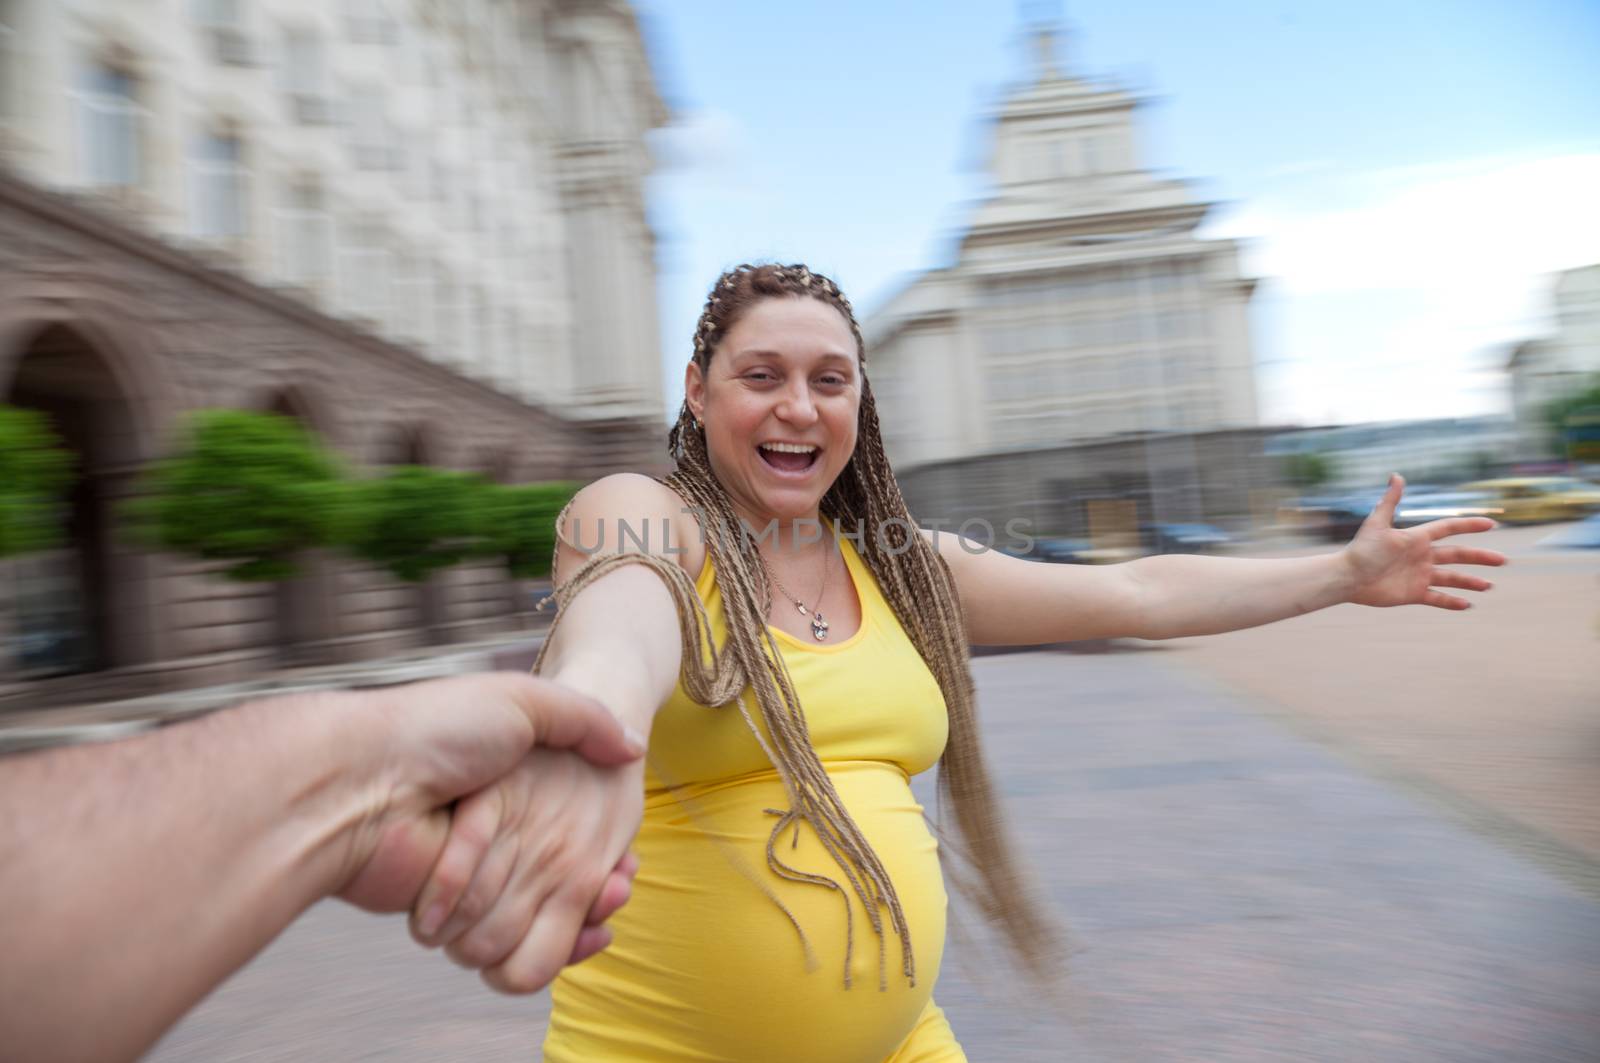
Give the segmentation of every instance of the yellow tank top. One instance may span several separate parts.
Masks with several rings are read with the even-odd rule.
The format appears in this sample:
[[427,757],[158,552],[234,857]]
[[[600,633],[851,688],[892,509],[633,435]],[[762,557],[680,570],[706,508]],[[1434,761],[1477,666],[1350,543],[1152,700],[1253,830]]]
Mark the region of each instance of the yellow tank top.
[[[938,687],[850,540],[841,540],[843,556],[861,606],[861,628],[837,644],[808,643],[771,628],[803,708],[815,747],[844,803],[889,872],[905,908],[918,968],[914,987],[900,972],[898,942],[889,928],[880,940],[840,869],[807,824],[785,832],[780,844],[784,864],[840,882],[842,890],[786,880],[770,871],[765,853],[775,814],[789,808],[784,788],[735,705],[710,708],[691,701],[680,684],[653,722],[643,824],[635,845],[641,863],[631,900],[612,921],[614,944],[602,954],[563,973],[556,983],[544,1058],[551,1063],[604,1060],[610,1063],[786,1063],[879,1063],[890,1058],[929,1009],[942,953],[946,900],[934,842],[908,780],[937,762],[947,739],[946,707]],[[726,642],[725,614],[709,555],[696,583],[719,648]],[[851,990],[844,989],[847,904],[855,927]],[[811,942],[813,965],[794,926],[763,888],[782,900]],[[887,970],[887,991],[879,991],[880,970]]]

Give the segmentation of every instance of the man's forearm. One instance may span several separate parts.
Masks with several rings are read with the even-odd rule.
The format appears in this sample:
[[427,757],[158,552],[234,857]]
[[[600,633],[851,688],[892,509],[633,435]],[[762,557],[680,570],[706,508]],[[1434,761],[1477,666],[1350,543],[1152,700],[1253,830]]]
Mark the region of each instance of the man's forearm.
[[362,774],[341,761],[363,749],[345,732],[358,724],[347,694],[288,698],[233,710],[113,745],[73,747],[0,761],[0,957],[0,1021],[8,1054],[24,1059],[81,1060],[130,1059],[145,1051],[167,1026],[284,929],[310,904],[339,886],[364,798],[345,782]]
[[1145,558],[1126,563],[1127,574],[1139,587],[1141,623],[1135,637],[1157,639],[1213,634],[1262,625],[1339,604],[1350,599],[1349,571],[1338,553],[1309,557],[1282,559],[1223,558],[1200,555],[1166,555]]

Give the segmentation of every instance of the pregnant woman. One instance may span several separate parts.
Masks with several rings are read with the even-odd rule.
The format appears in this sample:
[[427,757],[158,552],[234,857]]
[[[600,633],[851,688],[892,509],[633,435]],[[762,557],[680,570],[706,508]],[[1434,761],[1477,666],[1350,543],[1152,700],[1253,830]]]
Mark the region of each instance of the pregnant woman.
[[638,870],[632,900],[612,922],[612,947],[556,980],[545,1060],[621,1063],[942,1063],[966,1058],[932,997],[944,945],[946,897],[938,850],[908,780],[936,763],[979,908],[1000,927],[1022,967],[1048,977],[1056,954],[1051,924],[1021,885],[980,751],[967,646],[1117,637],[1167,638],[1251,627],[1345,601],[1466,608],[1466,601],[1435,588],[1488,589],[1489,582],[1442,566],[1502,563],[1493,551],[1434,545],[1443,536],[1492,528],[1485,518],[1442,521],[1401,532],[1390,526],[1402,486],[1398,478],[1354,541],[1339,554],[1277,561],[1167,556],[1102,567],[1040,565],[915,528],[884,454],[858,325],[837,285],[802,266],[742,266],[717,279],[697,327],[683,410],[669,437],[679,469],[662,481],[622,474],[589,485],[561,517],[556,580],[563,608],[540,661],[541,674],[598,698],[649,738],[648,764],[608,770],[535,754],[500,786],[460,804],[445,853],[418,907],[419,935],[508,988],[540,986],[578,941],[582,910],[637,831]]

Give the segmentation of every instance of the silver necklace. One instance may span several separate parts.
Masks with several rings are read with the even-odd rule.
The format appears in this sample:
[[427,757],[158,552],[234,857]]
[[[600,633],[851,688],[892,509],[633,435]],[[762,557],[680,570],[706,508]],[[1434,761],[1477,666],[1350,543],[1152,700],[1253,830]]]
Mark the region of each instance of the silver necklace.
[[767,568],[768,574],[781,593],[795,605],[799,614],[809,616],[813,636],[818,642],[827,640],[829,626],[819,609],[831,569],[831,550],[825,562],[823,581],[816,600],[819,608],[815,610],[810,609],[786,589],[769,567]]

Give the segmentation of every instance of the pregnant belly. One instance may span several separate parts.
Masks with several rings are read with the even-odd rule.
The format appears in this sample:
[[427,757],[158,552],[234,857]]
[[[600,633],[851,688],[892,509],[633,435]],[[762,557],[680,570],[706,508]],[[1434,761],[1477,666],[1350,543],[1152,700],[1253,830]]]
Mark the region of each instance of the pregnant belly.
[[[901,945],[881,907],[886,936],[874,934],[862,904],[808,825],[787,829],[775,847],[784,865],[839,881],[844,890],[787,881],[768,869],[766,846],[775,818],[765,810],[788,808],[781,781],[769,773],[695,789],[684,801],[660,794],[649,800],[636,846],[641,862],[631,901],[613,921],[614,943],[606,952],[563,974],[554,987],[551,1023],[544,1051],[548,1063],[603,1059],[610,1061],[766,1063],[882,1063],[906,1037],[929,1000],[942,956],[946,899],[934,842],[902,771],[881,762],[830,763],[827,768],[841,797],[889,872],[906,913],[916,964],[915,986],[902,972]],[[848,901],[855,933],[848,959],[853,988],[844,988]],[[805,934],[808,948],[767,890],[787,907]]]

